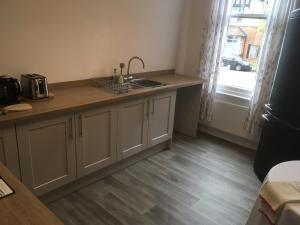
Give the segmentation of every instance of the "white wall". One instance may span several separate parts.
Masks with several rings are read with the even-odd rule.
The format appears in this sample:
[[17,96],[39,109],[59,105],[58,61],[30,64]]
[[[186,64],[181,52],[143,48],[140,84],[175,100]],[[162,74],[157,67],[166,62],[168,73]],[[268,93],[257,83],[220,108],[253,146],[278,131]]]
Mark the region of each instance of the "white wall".
[[[175,68],[179,39],[179,34],[182,14],[185,0],[25,0],[0,0],[0,74],[8,74],[16,76],[25,73],[39,73],[44,74],[48,77],[49,83],[82,79],[109,74],[121,62],[127,63],[128,58],[135,55],[141,56],[145,61],[147,71],[170,69]],[[141,71],[140,65],[134,63],[133,72]]]
[[204,22],[209,15],[210,8],[211,4],[211,0],[186,0],[185,17],[182,30],[185,30],[186,34],[181,36],[180,46],[183,47],[179,49],[177,66],[176,71],[181,74],[185,74],[191,76],[198,76],[199,70],[199,65],[200,59],[199,57],[201,40],[202,40],[204,34],[202,32],[203,26],[205,26]]
[[192,2],[194,0],[185,0],[185,3],[183,7],[182,13],[182,18],[180,26],[181,27],[180,32],[179,41],[179,45],[177,55],[177,59],[175,68],[177,73],[182,74],[186,73],[185,72],[185,63],[187,51],[187,47],[189,42],[189,38],[190,34],[189,35],[191,18]]

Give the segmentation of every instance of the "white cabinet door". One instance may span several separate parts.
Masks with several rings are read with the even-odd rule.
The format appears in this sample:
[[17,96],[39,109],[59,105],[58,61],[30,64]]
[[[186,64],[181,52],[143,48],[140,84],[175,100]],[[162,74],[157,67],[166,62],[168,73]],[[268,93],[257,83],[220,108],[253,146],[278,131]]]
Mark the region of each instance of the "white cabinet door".
[[19,158],[18,153],[17,141],[16,136],[15,128],[14,124],[9,126],[4,126],[0,128],[0,161],[9,169],[13,172],[13,174],[19,178],[20,178]]
[[81,177],[88,174],[107,166],[115,162],[116,160],[116,128],[117,122],[116,107],[112,106],[107,107],[100,107],[95,109],[85,110],[81,112],[76,113],[76,129],[77,135],[76,141],[77,163],[77,175]]
[[23,183],[38,195],[52,190],[72,181],[76,179],[75,136],[74,118],[73,114],[63,116],[41,119],[35,122],[28,122],[16,125],[19,150],[21,173]]
[[117,146],[118,159],[123,159],[139,152],[143,150],[147,147],[147,142],[148,120],[148,98],[142,98],[140,99],[126,102],[119,105],[118,110]]
[[176,91],[171,91],[173,92],[169,92],[153,96],[150,100],[150,106],[149,108],[150,112],[149,120],[148,143],[148,147],[150,147],[163,142],[172,138],[174,119],[175,108],[176,96]]

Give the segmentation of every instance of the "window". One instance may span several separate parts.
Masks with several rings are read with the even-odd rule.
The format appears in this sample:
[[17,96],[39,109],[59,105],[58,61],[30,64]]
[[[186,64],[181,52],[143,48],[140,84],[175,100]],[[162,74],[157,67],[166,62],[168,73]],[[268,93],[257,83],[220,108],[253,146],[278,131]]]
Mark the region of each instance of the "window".
[[254,59],[258,58],[259,54],[259,52],[260,46],[256,45],[249,44],[248,52],[247,57],[249,59]]
[[238,42],[239,37],[237,36],[228,36],[227,41],[227,42],[231,42],[235,43]]
[[226,35],[226,40],[223,47],[222,54],[222,64],[218,81],[217,92],[220,93],[240,98],[249,99],[251,96],[255,85],[257,68],[261,48],[265,31],[266,24],[271,3],[271,0],[234,0],[231,9],[230,21],[228,27]]
[[248,7],[250,6],[250,4],[251,0],[235,0],[233,3],[233,7],[246,7],[244,6]]

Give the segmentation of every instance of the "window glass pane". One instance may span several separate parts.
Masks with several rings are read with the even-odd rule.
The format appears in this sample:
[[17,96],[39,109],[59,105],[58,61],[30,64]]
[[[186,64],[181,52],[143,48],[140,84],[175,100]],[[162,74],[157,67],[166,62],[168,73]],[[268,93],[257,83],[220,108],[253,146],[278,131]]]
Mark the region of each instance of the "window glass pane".
[[266,19],[238,18],[231,18],[230,23],[228,27],[227,34],[225,42],[223,49],[222,58],[222,66],[220,71],[220,75],[218,81],[219,84],[236,87],[248,90],[252,90],[255,84],[257,65],[260,51],[264,35],[266,24]]
[[258,57],[259,53],[260,46],[250,44],[249,47],[248,52],[248,56],[247,54],[248,59],[256,59]]
[[272,1],[273,0],[233,0],[232,13],[233,14],[268,14]]
[[259,55],[259,51],[262,44],[264,34],[266,25],[266,19],[261,19],[243,18],[239,20],[232,18],[228,27],[227,34],[223,51],[223,62],[224,66],[230,65],[230,70],[256,71],[257,67],[257,62]]

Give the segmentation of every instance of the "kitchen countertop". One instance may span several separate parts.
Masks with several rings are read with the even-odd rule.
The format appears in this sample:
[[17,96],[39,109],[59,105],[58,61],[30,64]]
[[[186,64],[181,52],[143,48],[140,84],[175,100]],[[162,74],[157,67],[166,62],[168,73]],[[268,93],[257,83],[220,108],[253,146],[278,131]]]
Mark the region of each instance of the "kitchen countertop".
[[63,223],[42,203],[11,173],[0,161],[0,175],[5,181],[16,193],[0,199],[0,224],[3,225],[63,225]]
[[77,82],[76,85],[68,84],[54,85],[50,85],[49,91],[54,94],[54,98],[40,101],[32,101],[26,102],[32,105],[33,109],[29,111],[19,112],[10,112],[5,115],[0,115],[0,124],[6,124],[13,123],[53,113],[65,112],[83,109],[90,106],[94,106],[116,102],[122,101],[128,99],[138,97],[151,95],[155,93],[196,85],[203,84],[202,80],[198,78],[173,74],[160,74],[156,75],[150,74],[143,77],[145,78],[165,83],[168,85],[154,88],[143,88],[131,90],[127,93],[116,95],[111,92],[92,85],[91,82],[86,81],[82,82]]

